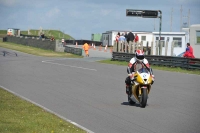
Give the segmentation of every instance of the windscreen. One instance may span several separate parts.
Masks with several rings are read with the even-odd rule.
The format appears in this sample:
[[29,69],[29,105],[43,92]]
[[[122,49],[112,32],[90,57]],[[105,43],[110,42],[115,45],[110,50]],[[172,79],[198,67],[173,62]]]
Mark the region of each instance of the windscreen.
[[149,71],[144,67],[140,69],[137,71],[140,73],[149,73]]

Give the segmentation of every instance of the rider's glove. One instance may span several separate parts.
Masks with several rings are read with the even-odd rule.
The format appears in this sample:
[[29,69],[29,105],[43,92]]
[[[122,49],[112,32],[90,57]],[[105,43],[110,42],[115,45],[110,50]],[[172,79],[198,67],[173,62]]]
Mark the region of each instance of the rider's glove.
[[151,85],[153,85],[153,84],[155,80],[155,79],[154,75],[150,75],[152,76],[152,81]]
[[134,79],[134,72],[131,73],[133,74],[128,74],[128,75],[130,78],[132,82]]
[[156,76],[152,75],[152,81],[155,81],[155,77]]

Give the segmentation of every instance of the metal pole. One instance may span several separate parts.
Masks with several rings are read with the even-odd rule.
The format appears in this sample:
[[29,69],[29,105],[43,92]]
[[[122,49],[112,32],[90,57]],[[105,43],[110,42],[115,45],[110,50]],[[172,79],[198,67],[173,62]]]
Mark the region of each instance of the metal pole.
[[172,32],[172,22],[173,16],[172,18],[173,13],[173,9],[172,7],[171,16],[171,23],[170,32]]
[[160,20],[159,33],[159,55],[161,55],[160,50],[162,48],[161,45],[161,34],[162,20],[162,12],[163,11],[159,10],[160,14],[160,18],[159,16]]
[[180,30],[181,32],[182,24],[182,10],[183,12],[182,8],[182,4],[181,6],[180,13],[181,11],[180,20]]

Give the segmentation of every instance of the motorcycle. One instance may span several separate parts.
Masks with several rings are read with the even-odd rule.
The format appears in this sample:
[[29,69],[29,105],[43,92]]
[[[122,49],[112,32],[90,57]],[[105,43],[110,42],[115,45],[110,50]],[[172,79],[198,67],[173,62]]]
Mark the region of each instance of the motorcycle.
[[152,69],[147,68],[143,67],[145,68],[141,68],[138,70],[133,74],[134,78],[131,82],[131,86],[132,90],[130,94],[128,96],[128,100],[129,104],[141,104],[139,105],[143,108],[145,108],[147,104],[148,94],[150,93],[151,87],[153,83],[152,76],[151,77],[152,73]]

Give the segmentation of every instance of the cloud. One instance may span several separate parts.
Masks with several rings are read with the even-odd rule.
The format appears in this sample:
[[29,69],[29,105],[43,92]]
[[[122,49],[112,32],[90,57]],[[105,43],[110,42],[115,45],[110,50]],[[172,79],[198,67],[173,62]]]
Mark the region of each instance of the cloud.
[[51,18],[58,15],[61,11],[59,10],[61,9],[59,9],[56,7],[52,9],[47,12],[46,15],[50,18]]
[[100,13],[102,16],[106,16],[110,14],[112,11],[113,10],[108,9],[104,9],[100,11]]
[[199,2],[199,0],[178,0],[178,2],[183,3],[188,3],[195,2]]
[[17,2],[17,0],[0,0],[0,4],[4,5],[5,6],[12,6],[16,4]]

